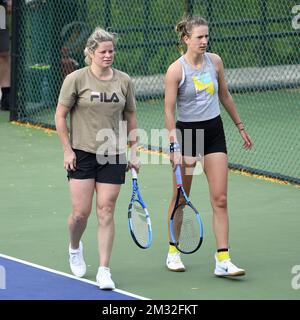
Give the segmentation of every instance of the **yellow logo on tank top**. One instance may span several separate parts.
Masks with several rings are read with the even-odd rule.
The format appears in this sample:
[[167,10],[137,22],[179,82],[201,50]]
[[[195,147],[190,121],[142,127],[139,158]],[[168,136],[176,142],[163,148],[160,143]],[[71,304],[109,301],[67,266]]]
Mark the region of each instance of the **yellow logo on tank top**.
[[210,73],[206,72],[207,73],[203,73],[197,76],[194,76],[192,77],[196,91],[196,93],[197,93],[204,90],[209,94],[212,95],[214,94],[214,86]]

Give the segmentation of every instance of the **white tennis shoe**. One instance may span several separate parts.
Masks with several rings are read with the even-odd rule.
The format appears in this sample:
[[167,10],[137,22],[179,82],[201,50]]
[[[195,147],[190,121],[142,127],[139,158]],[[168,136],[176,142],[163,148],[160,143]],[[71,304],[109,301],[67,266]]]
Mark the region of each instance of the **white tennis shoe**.
[[86,265],[83,256],[83,246],[81,241],[80,241],[78,249],[72,249],[70,244],[69,246],[69,261],[71,270],[74,275],[78,277],[82,277],[85,275],[86,271]]
[[115,288],[115,284],[111,278],[111,276],[110,269],[106,267],[99,267],[98,270],[97,277],[96,275],[96,280],[98,284],[100,289],[109,290],[114,290]]
[[185,271],[185,267],[182,262],[181,259],[179,251],[174,253],[168,253],[166,261],[166,265],[167,267],[170,271],[181,272]]
[[217,257],[215,254],[215,258],[216,264],[214,274],[217,276],[223,277],[226,276],[241,276],[245,275],[245,270],[238,267],[232,263],[230,259],[225,260],[221,261],[218,261]]

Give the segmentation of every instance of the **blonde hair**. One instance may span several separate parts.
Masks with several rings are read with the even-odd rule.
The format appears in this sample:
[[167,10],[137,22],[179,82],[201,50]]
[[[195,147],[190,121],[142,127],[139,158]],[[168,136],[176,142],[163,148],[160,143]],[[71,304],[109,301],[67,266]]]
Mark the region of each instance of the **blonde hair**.
[[113,44],[114,48],[115,48],[117,40],[116,39],[116,34],[107,31],[99,27],[97,27],[94,31],[89,37],[87,41],[86,46],[84,50],[85,60],[84,60],[87,65],[91,65],[92,62],[89,53],[94,52],[97,48],[100,42],[111,41]]
[[186,17],[182,19],[182,20],[178,22],[175,28],[176,33],[177,33],[179,38],[179,42],[177,46],[180,53],[183,54],[185,51],[186,45],[183,39],[186,36],[191,36],[193,28],[196,26],[200,26],[205,25],[203,26],[208,26],[208,23],[203,17],[197,16],[193,17]]

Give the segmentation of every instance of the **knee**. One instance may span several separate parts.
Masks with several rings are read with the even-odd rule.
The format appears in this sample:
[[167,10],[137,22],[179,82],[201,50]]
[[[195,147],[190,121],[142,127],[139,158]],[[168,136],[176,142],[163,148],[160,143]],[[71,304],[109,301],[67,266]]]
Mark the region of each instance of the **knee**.
[[85,223],[87,220],[90,212],[86,211],[73,209],[72,213],[70,217],[70,220],[75,223],[78,224]]
[[219,195],[211,198],[213,199],[211,200],[213,208],[218,209],[227,209],[227,197],[224,193],[223,195]]
[[107,203],[105,204],[97,205],[97,215],[99,223],[100,224],[104,226],[109,224],[112,220],[113,219],[114,207],[115,207],[114,203]]

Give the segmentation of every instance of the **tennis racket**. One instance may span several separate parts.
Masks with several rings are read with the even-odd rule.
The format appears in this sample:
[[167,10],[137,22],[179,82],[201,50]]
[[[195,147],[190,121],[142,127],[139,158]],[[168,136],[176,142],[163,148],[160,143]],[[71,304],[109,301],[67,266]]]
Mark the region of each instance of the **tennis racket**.
[[152,243],[152,230],[150,217],[147,209],[145,204],[143,200],[138,186],[136,169],[132,168],[131,170],[132,176],[132,195],[131,200],[129,204],[128,211],[128,224],[131,235],[136,245],[143,249],[149,248]]
[[178,164],[175,171],[177,190],[177,194],[175,203],[174,208],[171,215],[170,222],[170,233],[172,241],[176,247],[179,251],[185,254],[190,254],[196,252],[200,247],[203,241],[203,237],[204,231],[202,220],[199,213],[196,208],[192,204],[183,187],[180,167]]

